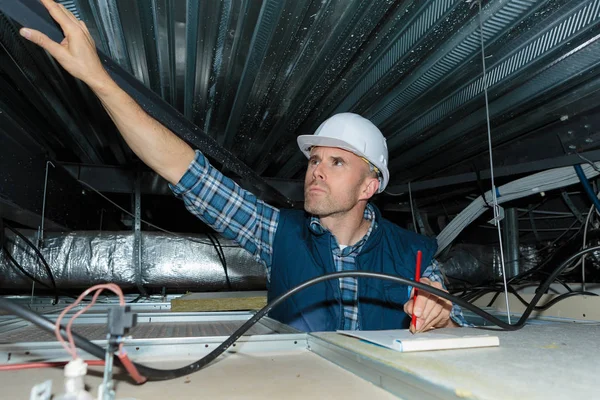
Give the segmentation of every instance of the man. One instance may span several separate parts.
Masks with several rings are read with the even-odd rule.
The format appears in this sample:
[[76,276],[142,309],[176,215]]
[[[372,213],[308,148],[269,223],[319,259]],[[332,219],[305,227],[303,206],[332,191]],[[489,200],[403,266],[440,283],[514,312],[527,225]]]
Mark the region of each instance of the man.
[[[436,248],[435,241],[402,229],[382,218],[375,206],[368,202],[373,195],[383,191],[389,180],[385,138],[371,122],[355,114],[345,113],[336,115],[324,122],[313,135],[299,136],[298,143],[309,161],[305,179],[305,212],[297,210],[279,210],[261,201],[213,168],[203,156],[143,111],[110,77],[99,60],[93,40],[86,26],[61,5],[51,0],[41,0],[66,35],[60,45],[39,32],[24,28],[20,34],[45,49],[70,73],[87,84],[96,94],[128,144],[141,160],[167,180],[175,194],[182,198],[188,210],[228,238],[232,238],[266,266],[270,299],[309,279],[329,272],[358,269],[393,274],[413,278],[417,249],[422,251],[425,265],[431,264],[423,274],[421,282],[443,289],[441,276],[432,257]],[[411,330],[419,332],[435,328],[465,325],[460,310],[449,302],[422,291],[414,303],[409,288],[382,280],[346,278],[339,281],[327,281],[304,290],[273,310],[270,316],[304,331],[347,329],[386,329],[406,327],[409,315],[416,314],[418,323]]]

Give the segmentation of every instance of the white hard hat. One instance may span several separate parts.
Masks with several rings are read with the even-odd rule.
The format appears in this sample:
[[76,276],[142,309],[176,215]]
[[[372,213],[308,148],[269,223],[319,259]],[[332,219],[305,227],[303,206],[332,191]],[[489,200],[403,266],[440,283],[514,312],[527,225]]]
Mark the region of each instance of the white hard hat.
[[310,155],[310,149],[314,146],[334,147],[344,149],[366,159],[379,170],[381,179],[378,193],[382,193],[389,181],[388,154],[386,139],[378,128],[369,120],[357,114],[351,113],[340,113],[333,116],[323,122],[313,135],[302,135],[297,138],[298,146],[308,159]]

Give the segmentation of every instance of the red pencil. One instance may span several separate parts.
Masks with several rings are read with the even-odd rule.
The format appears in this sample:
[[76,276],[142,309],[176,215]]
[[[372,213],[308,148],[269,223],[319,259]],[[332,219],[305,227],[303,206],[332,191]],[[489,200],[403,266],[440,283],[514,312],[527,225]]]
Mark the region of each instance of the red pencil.
[[[420,282],[422,252],[419,250],[417,253],[416,265],[415,276],[415,282]],[[414,326],[415,332],[416,330],[416,326],[417,318],[415,314],[414,313],[414,305],[415,305],[418,292],[418,290],[415,286],[413,294],[413,312],[411,324]]]

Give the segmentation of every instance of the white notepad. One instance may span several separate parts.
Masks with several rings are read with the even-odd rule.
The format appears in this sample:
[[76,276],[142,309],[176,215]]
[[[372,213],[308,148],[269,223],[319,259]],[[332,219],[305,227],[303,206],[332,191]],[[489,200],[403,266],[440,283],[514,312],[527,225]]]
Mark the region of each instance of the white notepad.
[[485,334],[478,334],[469,328],[454,328],[450,334],[450,330],[446,330],[442,333],[435,331],[413,334],[408,329],[404,330],[357,331],[349,331],[337,330],[338,333],[358,338],[362,340],[403,352],[429,351],[436,350],[459,349],[487,347],[499,346],[499,337]]

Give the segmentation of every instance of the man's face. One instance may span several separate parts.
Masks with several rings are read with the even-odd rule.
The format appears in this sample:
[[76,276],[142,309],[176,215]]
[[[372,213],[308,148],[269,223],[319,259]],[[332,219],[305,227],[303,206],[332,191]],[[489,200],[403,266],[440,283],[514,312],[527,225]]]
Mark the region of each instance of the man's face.
[[326,217],[334,214],[347,212],[357,205],[360,200],[366,200],[364,191],[369,181],[369,166],[365,161],[351,152],[337,148],[329,147],[314,147],[311,151],[305,178],[305,200],[304,207],[307,212],[322,217]]

